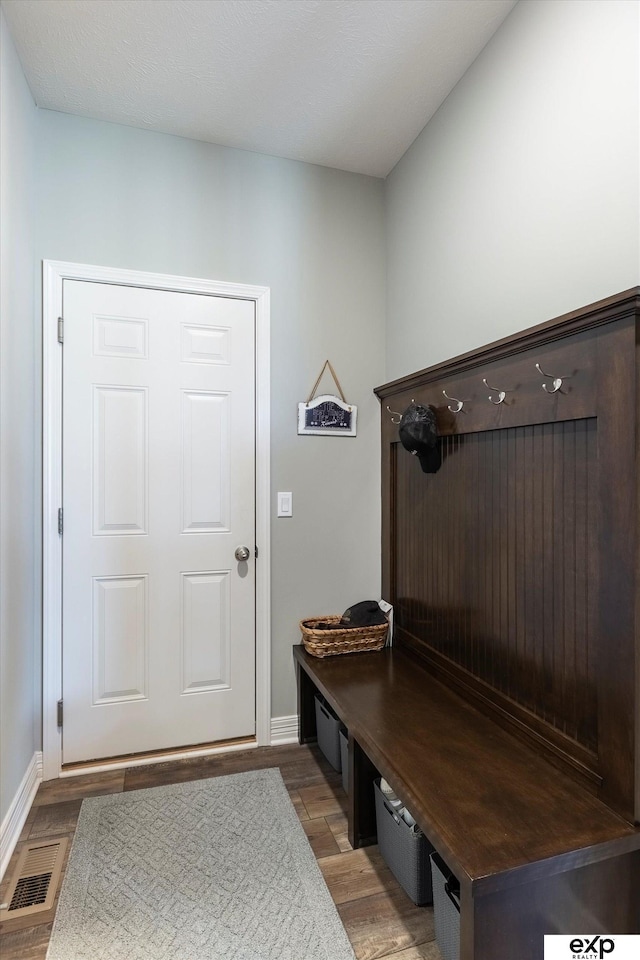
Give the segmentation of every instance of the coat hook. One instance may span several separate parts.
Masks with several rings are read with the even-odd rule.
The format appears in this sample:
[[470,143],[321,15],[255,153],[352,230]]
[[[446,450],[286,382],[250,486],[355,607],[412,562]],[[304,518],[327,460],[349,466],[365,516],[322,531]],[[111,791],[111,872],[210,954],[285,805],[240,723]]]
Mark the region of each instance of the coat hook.
[[499,399],[494,399],[490,394],[488,398],[490,402],[496,405],[500,404],[504,401],[506,397],[506,393],[511,391],[500,390],[488,384],[486,378],[483,378],[483,382],[486,387],[491,390],[497,393]]
[[456,414],[462,412],[465,401],[449,396],[443,388],[442,392],[445,398],[454,402],[457,406],[455,407],[450,404],[448,406],[449,411]]
[[[386,409],[391,415],[391,422],[398,425],[401,421],[403,416],[401,413],[391,410],[390,406],[386,404]],[[411,398],[411,404],[415,404],[415,399]]]
[[535,365],[539,373],[544,377],[552,380],[553,385],[549,387],[546,382],[542,383],[542,389],[549,394],[553,394],[561,390],[564,379],[569,379],[570,377],[565,375],[564,377],[554,377],[550,374],[545,373],[540,366],[538,362]]

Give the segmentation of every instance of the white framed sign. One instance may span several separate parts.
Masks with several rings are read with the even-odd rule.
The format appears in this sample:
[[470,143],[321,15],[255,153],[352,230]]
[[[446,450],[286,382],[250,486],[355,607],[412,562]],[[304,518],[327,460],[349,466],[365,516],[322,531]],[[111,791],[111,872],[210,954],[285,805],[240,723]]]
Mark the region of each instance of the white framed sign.
[[[356,436],[357,412],[357,407],[346,402],[345,397],[331,362],[327,359],[322,368],[307,401],[298,403],[298,435],[345,436]],[[325,394],[315,397],[315,393],[327,366],[332,376],[340,396]]]
[[332,436],[356,436],[357,416],[357,407],[346,403],[338,397],[333,395],[322,395],[310,401],[298,403],[298,434]]

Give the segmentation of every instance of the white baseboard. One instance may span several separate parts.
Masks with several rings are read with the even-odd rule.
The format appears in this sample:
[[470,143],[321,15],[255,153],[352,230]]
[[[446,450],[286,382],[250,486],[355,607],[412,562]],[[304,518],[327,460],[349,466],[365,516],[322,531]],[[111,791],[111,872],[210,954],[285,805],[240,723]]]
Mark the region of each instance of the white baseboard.
[[271,718],[271,745],[280,745],[298,742],[298,714],[295,715]]
[[21,833],[23,827],[29,813],[39,785],[42,780],[42,752],[38,751],[33,755],[20,785],[0,826],[0,882],[3,877]]

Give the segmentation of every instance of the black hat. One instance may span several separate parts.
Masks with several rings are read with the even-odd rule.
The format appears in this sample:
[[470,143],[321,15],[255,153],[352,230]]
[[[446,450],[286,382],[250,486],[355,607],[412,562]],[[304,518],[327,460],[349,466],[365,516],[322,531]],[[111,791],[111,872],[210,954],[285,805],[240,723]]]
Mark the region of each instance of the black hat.
[[423,472],[434,473],[439,469],[441,463],[435,414],[430,407],[420,404],[413,403],[405,411],[402,416],[399,427],[399,435],[404,448],[419,458]]
[[357,602],[344,612],[339,625],[349,627],[362,627],[378,625],[387,622],[387,617],[375,600]]

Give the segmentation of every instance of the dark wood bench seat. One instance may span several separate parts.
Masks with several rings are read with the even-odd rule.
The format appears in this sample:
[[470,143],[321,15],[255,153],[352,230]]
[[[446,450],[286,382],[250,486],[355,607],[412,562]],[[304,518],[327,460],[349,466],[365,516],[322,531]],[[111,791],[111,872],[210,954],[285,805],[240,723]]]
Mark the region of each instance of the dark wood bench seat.
[[323,695],[349,730],[350,794],[349,822],[351,845],[358,847],[376,839],[371,780],[379,773],[389,781],[461,883],[461,960],[543,960],[542,933],[640,932],[640,830],[614,812],[589,791],[438,681],[418,659],[400,648],[319,659],[294,646],[294,657],[298,670],[300,742],[315,738],[314,690]]

